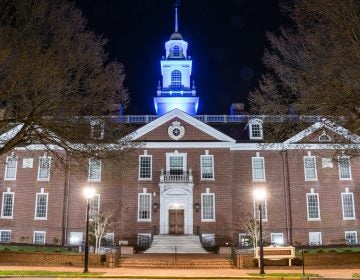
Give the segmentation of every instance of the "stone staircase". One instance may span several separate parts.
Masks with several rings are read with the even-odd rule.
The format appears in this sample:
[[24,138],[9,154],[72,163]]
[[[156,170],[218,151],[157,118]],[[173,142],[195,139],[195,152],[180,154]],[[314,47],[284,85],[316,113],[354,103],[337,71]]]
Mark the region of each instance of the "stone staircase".
[[149,253],[154,254],[174,253],[179,254],[208,254],[201,245],[199,237],[195,235],[154,235],[153,241],[151,247],[144,252],[147,254]]
[[232,262],[229,256],[219,255],[206,253],[208,254],[152,254],[148,253],[146,254],[140,254],[130,255],[122,258],[118,266],[124,268],[160,268],[166,269],[170,268],[183,269],[210,269],[214,268],[219,269],[229,269],[233,268]]

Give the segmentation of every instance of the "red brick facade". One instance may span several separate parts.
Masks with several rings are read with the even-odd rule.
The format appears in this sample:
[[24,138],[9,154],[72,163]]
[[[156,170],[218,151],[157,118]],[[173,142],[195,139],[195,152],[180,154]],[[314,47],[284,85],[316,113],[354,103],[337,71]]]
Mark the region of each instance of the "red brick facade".
[[[86,201],[82,194],[84,186],[91,184],[100,196],[100,211],[112,210],[113,216],[108,232],[114,232],[114,241],[127,240],[131,243],[135,243],[138,234],[170,233],[170,228],[167,211],[176,205],[177,196],[184,210],[185,225],[193,227],[188,231],[192,234],[214,234],[219,242],[239,243],[239,233],[245,233],[242,225],[243,221],[254,214],[253,190],[257,187],[264,187],[267,192],[266,206],[267,218],[264,223],[265,239],[270,242],[272,233],[283,233],[284,244],[309,244],[309,232],[321,232],[321,244],[336,244],[345,243],[345,231],[356,232],[356,237],[360,232],[359,214],[360,196],[359,188],[360,174],[360,162],[358,158],[350,158],[351,179],[340,181],[337,157],[334,157],[334,149],[319,148],[320,143],[309,146],[293,144],[280,147],[275,145],[257,146],[253,143],[237,143],[216,132],[205,124],[200,129],[196,120],[192,123],[179,116],[168,120],[163,115],[164,121],[155,127],[149,126],[149,131],[140,135],[138,140],[144,144],[129,154],[128,165],[125,171],[107,162],[101,162],[101,182],[88,182],[87,175],[74,170],[64,171],[52,158],[50,181],[37,181],[39,158],[45,151],[29,151],[18,149],[3,157],[0,170],[1,196],[8,191],[14,193],[12,217],[0,217],[0,231],[11,230],[11,242],[33,243],[34,231],[46,232],[45,242],[51,244],[70,244],[70,232],[85,233]],[[186,154],[186,171],[192,170],[186,183],[161,182],[161,177],[168,170],[167,153]],[[150,209],[151,218],[147,221],[138,221],[138,194],[145,192],[151,196]],[[215,219],[211,221],[202,221],[202,194],[214,193]],[[47,216],[45,220],[35,220],[36,193],[41,193],[41,187],[43,193],[48,193]],[[213,180],[201,180],[201,155],[213,155],[214,175]],[[319,194],[319,220],[308,220],[307,193]],[[139,155],[151,155],[151,180],[139,180]],[[317,180],[305,180],[304,171],[304,156],[315,156]],[[264,157],[265,180],[253,181],[252,157]],[[16,180],[4,180],[6,156],[14,156],[17,160]],[[349,219],[343,218],[342,193],[352,193],[354,212]],[[181,140],[173,140],[168,133],[168,127],[175,121],[179,121],[186,131]],[[33,158],[33,168],[23,168],[23,158]],[[300,141],[315,138],[309,134]],[[176,190],[177,195],[165,192]],[[4,202],[2,198],[1,207],[3,212]],[[186,199],[181,200],[190,189]],[[327,165],[322,161],[327,158]]]

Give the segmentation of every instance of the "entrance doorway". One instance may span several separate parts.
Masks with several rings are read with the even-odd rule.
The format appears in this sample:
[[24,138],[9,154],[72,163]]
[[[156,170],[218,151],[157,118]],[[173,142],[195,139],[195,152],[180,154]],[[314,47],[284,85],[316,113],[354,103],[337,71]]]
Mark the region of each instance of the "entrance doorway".
[[184,209],[169,209],[169,234],[184,234]]

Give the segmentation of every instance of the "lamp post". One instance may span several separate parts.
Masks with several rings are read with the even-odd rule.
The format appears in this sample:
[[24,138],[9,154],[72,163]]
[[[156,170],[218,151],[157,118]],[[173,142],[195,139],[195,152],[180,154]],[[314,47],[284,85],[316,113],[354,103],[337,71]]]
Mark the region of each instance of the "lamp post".
[[86,222],[86,229],[85,246],[85,250],[84,269],[83,273],[88,273],[88,267],[89,249],[88,243],[89,227],[89,217],[90,203],[90,199],[94,198],[94,197],[96,193],[95,189],[91,187],[86,187],[85,189],[84,187],[83,193],[85,197],[87,200]]
[[257,202],[258,202],[259,216],[259,248],[260,246],[259,255],[260,255],[259,258],[260,274],[265,274],[264,267],[264,258],[263,243],[263,239],[262,220],[262,202],[264,201],[266,194],[265,190],[261,188],[254,190],[254,197]]

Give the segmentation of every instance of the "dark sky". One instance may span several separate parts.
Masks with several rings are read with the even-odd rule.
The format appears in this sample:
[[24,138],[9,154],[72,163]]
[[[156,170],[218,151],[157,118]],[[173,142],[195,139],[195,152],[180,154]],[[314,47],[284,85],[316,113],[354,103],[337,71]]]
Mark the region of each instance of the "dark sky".
[[[277,31],[280,25],[285,21],[278,6],[280,0],[182,0],[179,13],[179,30],[183,37],[189,44],[188,55],[192,56],[193,64],[192,78],[195,82],[200,101],[198,114],[228,114],[231,103],[236,102],[246,102],[248,93],[257,85],[257,81],[264,69],[261,59],[266,45],[266,31]],[[157,81],[161,80],[160,63],[161,56],[165,54],[164,44],[174,31],[174,17],[173,0],[76,0],[77,5],[83,12],[88,21],[88,27],[92,30],[108,39],[107,50],[111,58],[115,58],[124,64],[127,76],[126,85],[129,91],[131,102],[124,114],[154,114],[153,99],[156,93]]]

